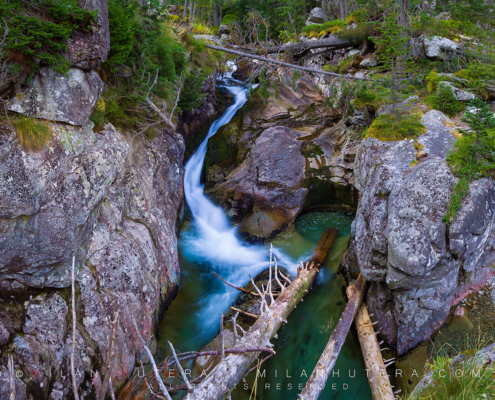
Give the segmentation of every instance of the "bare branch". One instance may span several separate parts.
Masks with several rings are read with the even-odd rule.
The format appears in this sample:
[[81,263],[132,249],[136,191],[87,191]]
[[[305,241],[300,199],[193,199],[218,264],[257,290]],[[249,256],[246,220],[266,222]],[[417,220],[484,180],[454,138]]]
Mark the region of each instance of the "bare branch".
[[234,307],[231,307],[232,310],[245,315],[257,319],[260,317],[257,315],[246,312]]
[[243,287],[236,286],[232,284],[220,277],[217,273],[213,272],[214,275],[219,278],[222,282],[231,287],[238,290],[242,291],[242,292],[256,296],[261,296],[257,293],[255,293],[243,288]]
[[74,366],[75,362],[74,357],[75,357],[76,337],[76,318],[75,295],[75,256],[73,256],[72,265],[71,281],[72,293],[72,317],[73,321],[72,328],[72,344],[70,364],[71,370],[73,391],[75,400],[79,400],[78,390],[76,378],[75,368]]
[[161,378],[155,362],[152,354],[149,348],[147,347],[145,342],[139,331],[138,327],[135,320],[133,318],[132,320],[138,337],[142,343],[145,350],[152,365],[153,371],[158,385],[162,393],[165,397],[168,400],[172,400]]
[[285,287],[280,281],[278,275],[277,264],[277,260],[275,256],[274,258],[275,274],[275,278],[277,282],[280,287],[281,293],[284,293]]
[[223,325],[224,317],[223,313],[221,313],[220,326],[221,345],[221,359],[223,360],[225,357],[225,347],[224,336],[224,332]]
[[105,375],[99,395],[97,400],[104,400],[107,392],[107,390],[111,376],[113,364],[115,353],[115,346],[119,313],[117,310],[113,321],[110,319],[112,326],[112,331],[110,341],[110,346]]
[[11,400],[15,400],[16,398],[16,389],[14,364],[13,355],[9,353],[8,360],[8,367],[9,377],[10,395],[9,399]]
[[273,251],[273,247],[271,244],[270,252],[269,271],[268,289],[271,301],[271,305],[275,301],[272,292],[272,267]]
[[189,382],[189,381],[181,364],[178,358],[174,348],[171,342],[169,340],[169,345],[171,349],[173,356],[176,362],[176,365],[187,387],[188,392],[192,392],[193,388]]
[[325,75],[351,80],[368,81],[371,79],[348,75],[343,75],[326,71],[313,69],[292,64],[283,62],[260,56],[252,54],[248,54],[243,52],[205,43],[205,46],[212,49],[232,54],[243,56],[261,61],[268,63],[274,64],[280,66],[302,71]]

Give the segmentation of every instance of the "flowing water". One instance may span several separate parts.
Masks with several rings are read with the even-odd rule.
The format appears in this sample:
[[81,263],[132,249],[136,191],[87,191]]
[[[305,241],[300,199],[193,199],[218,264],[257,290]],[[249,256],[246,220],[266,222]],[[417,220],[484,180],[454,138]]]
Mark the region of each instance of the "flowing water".
[[[221,127],[231,121],[235,114],[247,101],[248,88],[233,80],[227,79],[224,87],[235,96],[235,101],[218,120],[211,125],[207,137],[187,163],[184,186],[186,199],[193,218],[184,224],[179,240],[179,256],[181,268],[181,289],[167,311],[160,326],[158,343],[159,359],[163,359],[168,352],[167,341],[171,341],[179,351],[201,350],[218,332],[221,311],[225,313],[239,292],[225,285],[211,273],[216,272],[231,283],[241,286],[268,266],[268,247],[250,245],[242,242],[221,208],[216,206],[204,195],[201,175],[209,138]],[[341,279],[337,273],[338,267],[349,237],[352,216],[334,212],[319,212],[304,215],[297,220],[295,230],[273,241],[274,252],[280,264],[295,275],[297,263],[310,257],[320,235],[327,226],[339,227],[339,238],[335,242],[313,290],[291,315],[286,326],[279,333],[277,356],[268,361],[264,366],[266,377],[259,377],[255,385],[252,377],[249,381],[249,389],[239,386],[232,395],[232,399],[250,399],[251,388],[256,387],[256,399],[283,400],[296,399],[300,389],[313,369],[345,305]],[[367,380],[357,338],[352,333],[348,338],[335,368],[335,376],[331,377],[321,399],[372,399]],[[173,398],[181,398],[180,393]]]

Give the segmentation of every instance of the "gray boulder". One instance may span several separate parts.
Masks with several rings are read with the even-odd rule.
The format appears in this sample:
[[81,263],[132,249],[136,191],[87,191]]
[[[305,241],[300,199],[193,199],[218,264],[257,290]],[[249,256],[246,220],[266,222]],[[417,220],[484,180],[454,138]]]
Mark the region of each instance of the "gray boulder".
[[41,69],[23,93],[19,93],[9,104],[8,109],[25,115],[33,115],[39,118],[54,121],[65,122],[72,125],[85,125],[89,122],[89,118],[104,88],[103,82],[95,71],[86,72],[80,69],[70,69],[67,76],[46,67]]
[[328,21],[328,17],[321,7],[317,7],[313,9],[312,9],[308,18],[306,22],[306,26],[308,26],[314,24],[323,24],[323,23]]
[[472,93],[458,88],[454,86],[451,82],[443,81],[439,83],[439,87],[441,85],[446,85],[451,87],[454,95],[458,101],[465,101],[465,102],[474,100],[476,99],[476,95]]
[[385,142],[369,138],[362,142],[355,163],[355,186],[361,193],[361,200],[353,223],[349,248],[343,260],[350,268],[361,272],[372,285],[366,301],[373,313],[383,336],[389,344],[396,346],[399,354],[404,354],[427,339],[445,323],[451,306],[487,281],[490,269],[495,264],[495,254],[493,246],[495,210],[495,183],[487,178],[471,184],[470,191],[454,223],[448,228],[443,222],[452,190],[457,180],[451,172],[445,160],[455,141],[448,118],[434,109],[422,117],[428,131],[417,139],[426,155],[417,166],[411,167],[417,151],[412,140]]
[[219,26],[218,32],[220,35],[227,34],[227,36],[230,32],[230,30],[228,26],[224,24],[223,24]]
[[424,39],[424,46],[427,59],[428,58],[436,60],[450,60],[452,57],[452,53],[445,50],[445,48],[451,49],[455,50],[459,48],[459,44],[447,38],[442,37],[438,36],[432,36],[434,37]]
[[359,67],[362,68],[366,69],[369,68],[373,68],[377,66],[378,65],[378,61],[376,59],[369,57],[371,58],[366,58],[360,62]]

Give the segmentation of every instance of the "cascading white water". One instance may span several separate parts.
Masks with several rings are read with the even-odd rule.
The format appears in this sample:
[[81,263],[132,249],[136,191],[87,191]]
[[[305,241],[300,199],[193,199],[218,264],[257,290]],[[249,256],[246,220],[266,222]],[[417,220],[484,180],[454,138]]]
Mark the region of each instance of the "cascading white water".
[[[242,86],[240,82],[228,79],[229,85],[222,86],[235,96],[235,103],[228,108],[222,116],[211,125],[207,137],[201,144],[196,152],[187,163],[184,183],[185,195],[193,217],[194,229],[190,230],[183,238],[186,256],[191,260],[209,265],[216,272],[233,284],[243,286],[249,279],[249,275],[254,276],[268,267],[268,251],[266,247],[249,245],[241,242],[236,235],[236,228],[232,227],[223,210],[212,203],[204,194],[204,187],[201,183],[201,175],[207,149],[208,139],[216,133],[218,129],[230,122],[236,113],[246,102],[249,89]],[[225,286],[223,291],[211,295],[206,299],[199,319],[203,325],[203,330],[212,331],[217,328],[217,320],[216,316],[227,308],[237,295],[237,291]],[[288,268],[296,264],[274,248],[274,253],[281,262]]]

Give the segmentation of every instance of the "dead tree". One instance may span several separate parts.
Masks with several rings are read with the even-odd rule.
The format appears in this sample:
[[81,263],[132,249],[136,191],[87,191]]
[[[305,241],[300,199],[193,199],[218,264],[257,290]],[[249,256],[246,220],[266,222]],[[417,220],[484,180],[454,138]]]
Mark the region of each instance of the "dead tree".
[[[381,349],[370,317],[364,303],[362,303],[354,320],[354,322],[357,332],[366,367],[368,380],[371,388],[373,400],[394,400],[395,398],[382,356]],[[350,285],[346,290],[347,295],[350,301],[356,289],[356,285]],[[390,363],[394,360],[388,360]]]
[[343,75],[335,73],[323,71],[324,70],[317,70],[288,63],[283,62],[264,57],[246,53],[210,44],[206,44],[206,47],[236,55],[242,56],[253,59],[280,66],[302,71],[319,74],[332,76],[335,77],[353,80],[368,81],[370,79],[358,77],[350,75]]
[[[319,269],[336,237],[338,232],[335,228],[326,230],[318,243],[315,253],[309,262],[299,267],[297,276],[288,287],[284,287],[276,300],[270,302],[269,306],[262,304],[262,314],[254,324],[238,341],[238,346],[242,348],[273,347],[269,340],[274,337],[281,326],[287,323],[288,316],[311,288],[319,272]],[[233,388],[250,372],[249,368],[259,356],[259,352],[251,352],[237,355],[232,354],[222,360],[202,382],[191,392],[186,396],[184,400],[214,400],[223,399],[228,396]],[[266,288],[261,298],[263,302],[268,292]]]
[[362,275],[358,278],[353,295],[347,304],[320,358],[298,399],[301,400],[317,400],[325,386],[329,376],[333,369],[353,321],[357,313],[363,299],[366,289],[366,282]]
[[268,54],[282,53],[286,51],[289,51],[295,54],[300,54],[307,50],[319,48],[331,48],[335,50],[354,46],[354,44],[348,40],[335,38],[326,38],[328,39],[323,39],[307,42],[298,43],[290,45],[274,46],[263,50]]

